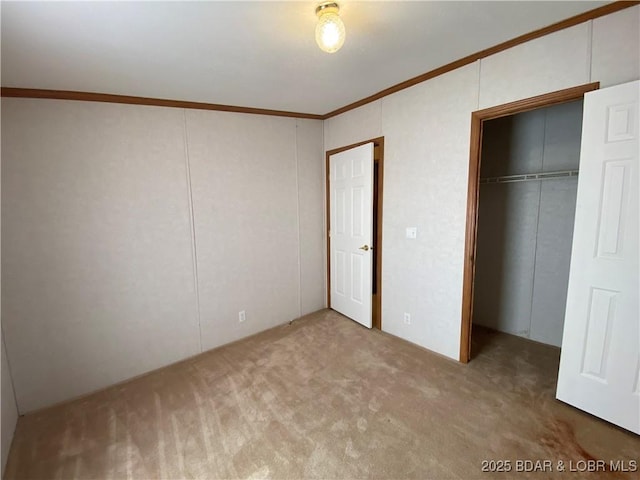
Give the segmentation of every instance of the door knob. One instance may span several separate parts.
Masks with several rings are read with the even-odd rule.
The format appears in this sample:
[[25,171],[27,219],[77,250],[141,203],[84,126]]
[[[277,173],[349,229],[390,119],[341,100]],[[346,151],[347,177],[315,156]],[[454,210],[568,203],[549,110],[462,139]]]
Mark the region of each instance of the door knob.
[[358,248],[365,251],[368,251],[370,248],[373,249],[373,247],[369,247],[368,245],[364,245]]

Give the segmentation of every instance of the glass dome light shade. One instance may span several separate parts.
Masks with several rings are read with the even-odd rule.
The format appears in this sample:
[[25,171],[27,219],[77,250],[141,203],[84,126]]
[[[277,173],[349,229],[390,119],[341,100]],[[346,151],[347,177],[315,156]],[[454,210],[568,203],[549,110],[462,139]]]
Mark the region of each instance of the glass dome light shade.
[[315,31],[316,41],[321,50],[329,53],[333,53],[337,51],[343,46],[345,39],[345,27],[338,13],[338,8],[337,4],[328,4],[328,6],[322,6],[318,7],[317,14],[319,18]]

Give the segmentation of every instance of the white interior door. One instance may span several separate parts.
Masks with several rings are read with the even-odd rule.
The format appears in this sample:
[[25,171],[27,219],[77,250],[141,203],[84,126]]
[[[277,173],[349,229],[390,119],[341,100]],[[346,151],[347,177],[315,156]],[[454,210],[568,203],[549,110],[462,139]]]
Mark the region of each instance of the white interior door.
[[640,433],[640,320],[639,297],[639,160],[638,133],[640,81],[629,83],[585,94],[580,166],[573,244],[557,393],[557,398],[592,414],[636,433]]
[[372,142],[367,144],[330,156],[330,226],[329,237],[330,241],[331,299],[330,307],[369,328],[372,323],[373,200],[373,178],[374,146]]

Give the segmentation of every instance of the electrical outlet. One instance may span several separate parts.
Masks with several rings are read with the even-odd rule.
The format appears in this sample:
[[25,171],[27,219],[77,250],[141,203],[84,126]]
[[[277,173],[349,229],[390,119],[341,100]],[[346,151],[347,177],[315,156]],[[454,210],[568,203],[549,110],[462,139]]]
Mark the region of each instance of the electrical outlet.
[[239,322],[241,323],[245,321],[246,319],[246,315],[244,310],[239,312]]
[[404,315],[404,323],[408,325],[412,324],[411,323],[411,316],[410,314],[405,312]]

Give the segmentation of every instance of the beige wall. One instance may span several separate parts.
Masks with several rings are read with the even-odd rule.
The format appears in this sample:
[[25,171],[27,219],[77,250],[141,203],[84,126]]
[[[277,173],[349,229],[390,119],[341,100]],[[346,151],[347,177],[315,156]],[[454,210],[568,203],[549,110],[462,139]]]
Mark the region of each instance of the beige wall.
[[9,365],[4,344],[4,335],[0,341],[1,359],[1,389],[0,393],[1,399],[1,414],[0,423],[1,435],[0,439],[1,455],[0,477],[4,471],[17,421],[18,414]]
[[592,22],[591,80],[600,82],[602,88],[624,83],[638,79],[640,68],[640,5],[607,16],[598,18]]
[[[202,111],[187,111],[188,146],[191,169],[203,349],[208,349],[297,317],[299,313],[298,235],[295,119]],[[238,312],[245,310],[247,321],[238,323]]]
[[300,276],[300,307],[302,315],[313,312],[325,307],[326,301],[326,288],[325,284],[326,268],[324,245],[325,233],[323,221],[325,205],[323,200],[325,188],[324,175],[323,134],[323,125],[321,121],[298,119],[296,128],[298,201]]
[[1,359],[0,380],[0,404],[1,409],[0,420],[0,451],[1,455],[0,462],[0,477],[3,475],[17,422],[18,414],[9,362],[6,353],[4,335],[3,330],[0,334],[0,355]]
[[[301,275],[300,248],[313,249],[323,241],[314,234],[322,228],[321,192],[312,189],[299,196],[297,186],[321,183],[321,171],[298,169],[298,161],[322,163],[321,121],[299,122],[302,135],[298,138],[295,119],[139,106],[29,99],[2,99],[3,195],[2,317],[19,410],[23,413],[107,386],[322,308],[323,282],[317,282],[312,272],[322,272],[322,259],[307,258]],[[303,229],[297,213],[302,209],[309,214]],[[246,310],[247,322],[238,323],[238,310]]]
[[16,401],[15,393],[13,389],[13,380],[9,366],[9,361],[4,343],[4,332],[0,333],[0,356],[2,356],[0,374],[0,401],[2,409],[0,417],[0,445],[1,457],[0,476],[4,475],[4,468],[9,457],[9,451],[18,419],[18,408]]
[[[638,49],[640,7],[637,6],[533,40],[325,121],[325,149],[329,150],[383,135],[385,139],[385,172],[383,233],[382,326],[384,330],[452,358],[458,359],[461,316],[462,282],[471,111],[594,81],[601,81],[604,87],[640,78],[640,53]],[[418,227],[418,238],[412,241],[405,238],[405,227]],[[403,324],[403,312],[411,313],[411,325]]]

